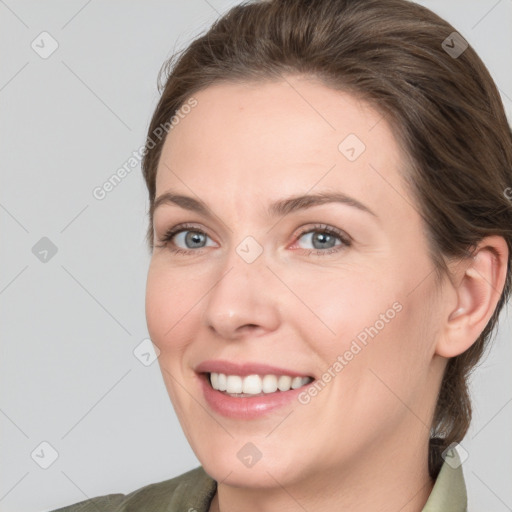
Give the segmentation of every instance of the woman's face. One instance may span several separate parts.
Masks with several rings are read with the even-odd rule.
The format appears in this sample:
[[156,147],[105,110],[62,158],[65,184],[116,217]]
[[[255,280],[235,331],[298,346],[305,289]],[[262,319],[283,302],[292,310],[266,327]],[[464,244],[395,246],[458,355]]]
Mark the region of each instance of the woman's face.
[[[287,80],[262,84],[217,84],[195,94],[197,105],[170,131],[163,148],[156,179],[156,198],[172,193],[154,211],[155,245],[147,279],[146,312],[150,337],[160,350],[159,362],[166,387],[189,442],[206,471],[216,480],[235,485],[275,487],[299,482],[316,475],[385,467],[390,453],[397,457],[420,445],[426,462],[430,418],[435,402],[441,368],[435,355],[442,296],[437,293],[421,217],[399,174],[400,150],[385,119],[354,96],[330,89],[314,80],[290,75]],[[175,226],[178,232],[166,242],[160,241]]]

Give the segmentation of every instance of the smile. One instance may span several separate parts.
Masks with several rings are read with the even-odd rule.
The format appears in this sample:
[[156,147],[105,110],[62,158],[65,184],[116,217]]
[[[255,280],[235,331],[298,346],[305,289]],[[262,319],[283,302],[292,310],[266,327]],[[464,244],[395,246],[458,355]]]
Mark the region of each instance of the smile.
[[316,378],[298,366],[293,369],[255,361],[247,361],[243,362],[224,359],[204,360],[193,368],[198,378],[197,382],[206,407],[211,411],[230,419],[256,420],[276,413],[284,407],[289,407],[297,403],[297,396],[303,391],[304,387],[310,385]]
[[299,388],[310,383],[313,379],[310,377],[306,377],[283,375],[272,375],[274,374],[261,375],[255,374],[243,376],[239,375],[231,375],[223,373],[211,372],[209,375],[209,381],[213,389],[224,393],[230,396],[235,397],[261,396],[261,395],[279,392],[285,392],[290,390]]

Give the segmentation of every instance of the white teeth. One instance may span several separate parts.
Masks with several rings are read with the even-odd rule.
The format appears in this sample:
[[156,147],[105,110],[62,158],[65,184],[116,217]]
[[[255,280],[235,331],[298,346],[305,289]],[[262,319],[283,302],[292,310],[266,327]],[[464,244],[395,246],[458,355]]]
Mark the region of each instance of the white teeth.
[[230,394],[238,393],[242,393],[243,386],[243,382],[241,377],[240,376],[232,375],[228,375],[227,378],[227,384],[226,389],[227,393],[232,393]]
[[292,380],[291,384],[291,388],[294,389],[301,387],[303,385],[301,377],[294,377]]
[[243,393],[252,394],[256,394],[261,393],[262,387],[262,381],[259,375],[249,375],[244,378],[242,388]]
[[272,393],[278,390],[282,392],[292,389],[296,389],[312,381],[310,377],[293,377],[285,375],[278,376],[269,374],[262,376],[255,374],[249,375],[244,377],[236,375],[229,375],[212,372],[210,375],[210,382],[214,390],[224,391],[229,394],[242,394],[257,395],[263,393]]
[[286,391],[290,390],[292,378],[289,376],[284,376],[284,375],[279,377],[278,382],[278,389],[281,391]]
[[[220,391],[226,391],[227,383],[227,379],[225,374],[215,374],[218,375],[218,387],[213,389],[217,389]],[[210,375],[214,375],[213,373]],[[213,387],[213,382],[212,385]]]
[[278,386],[277,385],[277,377],[274,375],[266,375],[263,377],[262,386],[262,391],[265,393],[271,393],[277,391]]

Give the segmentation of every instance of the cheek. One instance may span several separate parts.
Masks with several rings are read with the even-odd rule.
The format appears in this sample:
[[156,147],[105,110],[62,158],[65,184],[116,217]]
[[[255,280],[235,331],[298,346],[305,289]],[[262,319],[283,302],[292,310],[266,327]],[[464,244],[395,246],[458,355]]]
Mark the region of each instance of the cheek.
[[410,293],[414,283],[413,272],[406,275],[397,268],[389,268],[385,271],[365,271],[344,272],[343,277],[326,276],[315,280],[315,286],[303,281],[300,289],[312,313],[304,316],[303,327],[308,339],[315,340],[315,350],[320,353],[324,365],[329,368],[342,356],[343,369],[337,364],[337,369],[354,385],[362,379],[368,379],[367,384],[379,385],[377,379],[367,369],[384,372],[387,382],[393,382],[400,388],[403,384],[403,378],[428,366],[428,329],[425,330],[425,307],[432,299],[427,288]]
[[146,283],[145,310],[148,331],[153,342],[163,351],[178,351],[186,345],[186,340],[190,338],[189,330],[192,325],[198,325],[197,316],[199,309],[195,307],[200,299],[204,294],[204,285],[189,279],[185,279],[182,272],[172,272],[167,269],[165,271],[157,265],[150,264]]
[[398,291],[392,281],[375,278],[371,272],[363,272],[356,270],[345,269],[336,275],[328,274],[322,277],[317,276],[312,280],[304,281],[297,289],[312,313],[306,316],[310,325],[316,330],[317,338],[321,337],[327,342],[327,346],[343,349],[352,340],[357,338],[362,344],[373,333],[385,330],[398,314],[401,308]]
[[[413,294],[399,293],[393,296],[398,298],[390,309],[374,312],[373,317],[367,317],[368,325],[360,332],[365,338],[366,344],[357,343],[361,336],[356,335],[352,339],[351,346],[354,342],[362,348],[345,369],[345,376],[356,383],[355,389],[359,388],[361,398],[372,402],[376,410],[386,409],[393,410],[399,415],[407,411],[403,404],[419,404],[428,386],[428,378],[431,359],[431,351],[434,327],[428,317],[428,311],[433,299],[426,291],[428,287],[426,285],[424,293],[418,291]],[[386,300],[382,305],[387,306]]]

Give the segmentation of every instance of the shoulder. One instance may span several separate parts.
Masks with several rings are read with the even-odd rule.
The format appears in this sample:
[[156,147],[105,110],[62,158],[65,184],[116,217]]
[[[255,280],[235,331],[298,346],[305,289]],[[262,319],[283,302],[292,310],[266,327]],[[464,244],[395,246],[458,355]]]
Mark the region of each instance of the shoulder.
[[91,498],[62,508],[56,509],[50,512],[110,512],[142,512],[162,509],[171,512],[175,510],[186,512],[191,508],[195,508],[197,512],[207,511],[211,500],[216,490],[216,483],[201,466],[171,479],[147,485],[127,494],[112,494]]

